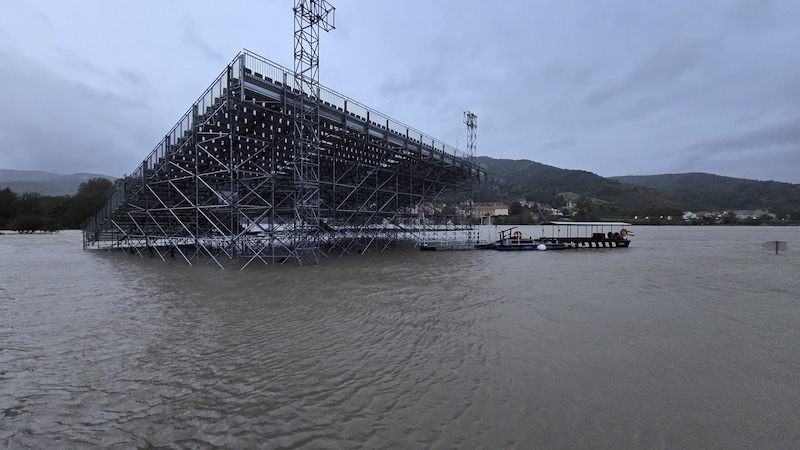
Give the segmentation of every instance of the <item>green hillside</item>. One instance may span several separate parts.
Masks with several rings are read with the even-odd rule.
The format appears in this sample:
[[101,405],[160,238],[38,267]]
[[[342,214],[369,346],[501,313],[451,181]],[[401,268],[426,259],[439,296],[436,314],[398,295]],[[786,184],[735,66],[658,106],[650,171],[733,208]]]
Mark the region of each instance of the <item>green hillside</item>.
[[800,185],[771,181],[760,181],[728,177],[704,173],[686,173],[682,174],[668,174],[645,176],[623,176],[610,178],[620,182],[676,194],[688,204],[702,205],[702,209],[709,210],[739,209],[746,210],[766,209],[773,213],[780,215],[789,214],[793,217],[800,217]]
[[[767,210],[780,217],[800,218],[800,184],[749,180],[702,173],[691,173],[642,176],[622,176],[606,178],[587,171],[562,169],[528,160],[495,159],[483,156],[475,159],[488,171],[487,179],[477,187],[475,200],[479,202],[493,202],[512,203],[523,199],[556,207],[564,206],[567,200],[575,201],[581,198],[590,200],[594,218],[631,220],[635,216],[643,217],[679,216],[685,211]],[[0,189],[6,188],[19,193],[34,192],[43,195],[73,195],[83,183],[92,178],[110,178],[88,174],[59,175],[45,172],[23,171],[0,169]]]
[[634,216],[678,216],[685,211],[708,211],[765,209],[780,215],[789,214],[793,217],[800,217],[800,185],[767,181],[757,181],[695,173],[605,178],[587,171],[562,169],[527,160],[496,159],[488,157],[476,157],[477,161],[487,169],[488,175],[476,192],[476,202],[512,202],[522,199],[559,206],[567,199],[572,199],[576,196],[584,196],[591,199],[597,214],[603,218],[630,218]]
[[591,199],[596,213],[602,218],[616,218],[651,215],[680,215],[685,206],[676,194],[608,179],[586,171],[562,169],[527,160],[512,160],[477,157],[478,162],[486,168],[488,173],[487,179],[476,192],[476,200],[480,202],[503,201],[511,202],[523,199],[557,207],[562,206],[565,200],[580,196],[585,196]]

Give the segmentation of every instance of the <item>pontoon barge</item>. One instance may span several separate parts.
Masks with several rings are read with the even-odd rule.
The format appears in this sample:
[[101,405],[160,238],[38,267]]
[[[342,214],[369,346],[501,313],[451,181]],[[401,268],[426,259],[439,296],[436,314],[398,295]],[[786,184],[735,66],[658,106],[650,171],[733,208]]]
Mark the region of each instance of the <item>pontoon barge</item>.
[[576,222],[558,221],[542,223],[542,237],[533,240],[538,250],[566,249],[575,248],[628,248],[631,242],[628,237],[634,235],[625,227],[630,227],[631,223],[621,222]]
[[534,239],[530,237],[523,237],[521,232],[514,227],[500,231],[500,238],[495,242],[476,245],[477,249],[490,249],[502,251],[537,250],[556,250],[582,248],[627,248],[631,242],[627,237],[634,235],[625,227],[630,227],[631,224],[624,222],[574,222],[561,221],[543,223],[541,237]]

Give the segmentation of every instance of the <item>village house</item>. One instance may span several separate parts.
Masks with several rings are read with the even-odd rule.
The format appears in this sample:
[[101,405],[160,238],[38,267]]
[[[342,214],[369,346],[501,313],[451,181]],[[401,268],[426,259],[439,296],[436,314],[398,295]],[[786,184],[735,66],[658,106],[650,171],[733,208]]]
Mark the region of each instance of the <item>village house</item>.
[[498,204],[495,203],[491,204],[477,204],[472,207],[472,217],[480,217],[503,216],[508,216],[508,206],[503,204]]

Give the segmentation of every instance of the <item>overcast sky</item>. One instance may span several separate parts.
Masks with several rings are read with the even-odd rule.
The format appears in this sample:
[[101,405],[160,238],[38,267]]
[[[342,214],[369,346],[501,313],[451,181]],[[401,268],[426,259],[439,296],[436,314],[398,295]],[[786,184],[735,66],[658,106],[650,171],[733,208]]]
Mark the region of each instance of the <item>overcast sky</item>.
[[[468,110],[478,115],[477,154],[494,158],[527,159],[562,168],[586,170],[603,176],[703,172],[742,178],[800,183],[800,0],[663,1],[581,0],[438,0],[334,0],[336,29],[320,37],[320,83],[464,151],[468,135],[462,114]],[[232,59],[245,48],[286,67],[293,67],[293,4],[292,0],[210,1],[25,0],[0,2],[0,168],[43,170],[61,173],[90,172],[118,176],[133,171]]]

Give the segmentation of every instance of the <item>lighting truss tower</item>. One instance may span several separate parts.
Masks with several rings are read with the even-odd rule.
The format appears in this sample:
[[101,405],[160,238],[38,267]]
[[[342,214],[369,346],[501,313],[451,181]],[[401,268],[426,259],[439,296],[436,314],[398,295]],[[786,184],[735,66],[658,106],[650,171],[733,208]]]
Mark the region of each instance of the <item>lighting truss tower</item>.
[[477,115],[467,110],[464,114],[464,122],[467,126],[468,137],[467,144],[467,156],[470,160],[474,159],[475,155],[476,142],[477,122]]
[[[474,166],[477,132],[477,115],[467,110],[464,114],[464,122],[467,126],[467,160]],[[474,203],[475,192],[474,185],[474,181],[470,181],[469,186],[469,202],[467,206],[468,213],[467,211],[468,218],[472,213],[472,207]]]
[[320,213],[320,141],[319,96],[320,92],[319,71],[319,42],[320,30],[329,31],[334,29],[335,9],[326,0],[295,0],[294,13],[294,73],[295,87],[301,94],[294,115],[294,179],[295,183],[294,200],[294,232],[293,254],[301,265],[305,262],[318,263],[318,255],[320,248],[318,233],[321,224]]

